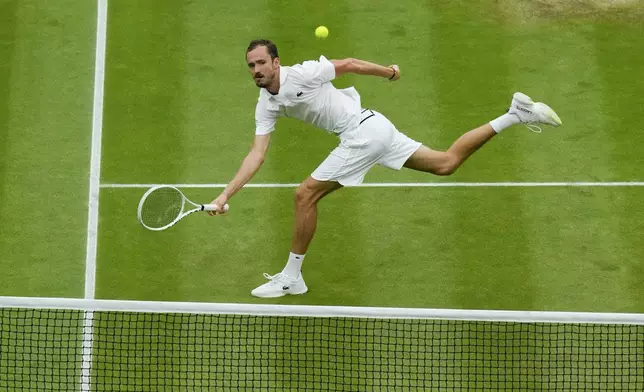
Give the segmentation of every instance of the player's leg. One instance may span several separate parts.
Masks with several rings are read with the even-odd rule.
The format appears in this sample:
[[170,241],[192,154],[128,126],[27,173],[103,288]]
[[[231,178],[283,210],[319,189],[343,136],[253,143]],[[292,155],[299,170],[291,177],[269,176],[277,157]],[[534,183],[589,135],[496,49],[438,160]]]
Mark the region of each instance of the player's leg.
[[308,290],[301,272],[302,265],[306,252],[315,232],[317,223],[317,203],[325,196],[342,187],[340,183],[333,181],[322,181],[309,177],[296,189],[294,202],[295,206],[295,218],[291,251],[286,265],[280,273],[272,276],[264,274],[269,281],[253,290],[251,294],[255,296],[264,298],[277,297],[289,294],[305,294]]
[[515,93],[508,112],[484,125],[465,133],[452,144],[447,151],[436,151],[423,146],[414,151],[404,163],[404,167],[440,175],[450,175],[470,156],[487,142],[504,129],[518,123],[531,124],[545,124],[555,126],[561,125],[561,121],[555,112],[548,105],[538,102],[533,102],[531,98],[521,93]]
[[308,290],[301,273],[302,266],[308,247],[311,242],[315,232],[317,223],[317,203],[325,196],[342,187],[340,183],[333,181],[319,181],[309,176],[296,190],[294,199],[295,209],[295,220],[294,224],[291,251],[286,265],[280,274],[281,278],[278,284],[267,283],[254,290],[253,295],[262,297],[289,294],[303,294]]
[[292,246],[286,266],[281,272],[273,276],[264,275],[270,281],[253,290],[250,294],[260,297],[275,297],[290,294],[304,294],[308,289],[304,282],[301,270],[301,266],[316,229],[317,219],[317,204],[322,198],[341,187],[360,184],[371,167],[373,167],[386,152],[393,137],[393,132],[386,127],[380,126],[384,118],[371,113],[363,115],[368,119],[350,136],[345,136],[341,143],[296,190],[295,197],[295,217]]
[[[316,229],[317,215],[317,203],[325,196],[336,190],[342,188],[341,184],[335,181],[321,181],[317,180],[312,177],[309,177],[296,189],[294,202],[295,206],[295,218],[292,242],[291,254],[301,255],[305,255],[307,251]],[[283,272],[289,275],[295,275],[299,274],[299,268],[293,269],[298,266],[296,264],[290,269],[288,263]]]
[[447,151],[439,151],[433,150],[425,146],[418,148],[405,162],[403,166],[412,169],[432,173],[438,175],[450,175],[470,156],[483,145],[497,134],[490,124],[486,124],[464,134],[455,141]]

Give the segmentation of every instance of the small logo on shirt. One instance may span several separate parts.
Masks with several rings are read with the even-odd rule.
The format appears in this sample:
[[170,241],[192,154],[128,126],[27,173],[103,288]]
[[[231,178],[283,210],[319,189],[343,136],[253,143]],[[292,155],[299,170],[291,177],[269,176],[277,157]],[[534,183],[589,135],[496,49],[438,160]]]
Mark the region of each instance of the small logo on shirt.
[[295,95],[298,97],[299,97],[304,94],[303,93],[302,91],[299,92]]

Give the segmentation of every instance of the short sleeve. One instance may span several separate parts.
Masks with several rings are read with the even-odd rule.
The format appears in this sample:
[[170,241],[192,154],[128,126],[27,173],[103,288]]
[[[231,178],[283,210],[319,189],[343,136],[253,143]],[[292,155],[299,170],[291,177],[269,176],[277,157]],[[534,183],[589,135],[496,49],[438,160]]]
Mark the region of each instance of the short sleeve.
[[256,128],[255,135],[263,135],[268,134],[274,131],[277,120],[279,116],[279,111],[269,110],[267,100],[261,97],[260,98],[256,106],[255,116]]
[[320,56],[319,61],[312,60],[303,62],[301,66],[304,70],[307,76],[314,85],[320,85],[329,82],[335,78],[335,67],[325,56]]

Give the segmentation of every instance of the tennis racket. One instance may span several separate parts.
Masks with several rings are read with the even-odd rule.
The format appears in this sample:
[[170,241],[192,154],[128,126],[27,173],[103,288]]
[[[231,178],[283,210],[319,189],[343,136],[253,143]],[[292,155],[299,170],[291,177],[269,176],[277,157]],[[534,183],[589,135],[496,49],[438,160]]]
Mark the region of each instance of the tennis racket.
[[[192,202],[178,189],[174,186],[160,185],[149,189],[142,197],[139,203],[137,216],[140,223],[147,229],[157,231],[168,229],[187,216],[198,211],[214,211],[216,206],[209,204],[203,205]],[[226,204],[223,210],[228,211],[229,206]],[[186,207],[191,209],[186,210]]]

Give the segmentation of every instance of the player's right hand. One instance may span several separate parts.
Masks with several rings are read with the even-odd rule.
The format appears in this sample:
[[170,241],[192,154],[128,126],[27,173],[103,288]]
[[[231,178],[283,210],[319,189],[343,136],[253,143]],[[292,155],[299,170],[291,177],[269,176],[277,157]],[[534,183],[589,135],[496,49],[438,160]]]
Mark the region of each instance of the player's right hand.
[[226,195],[222,194],[219,196],[210,203],[216,206],[216,210],[214,211],[208,211],[208,215],[213,216],[218,215],[225,214],[224,206],[227,204],[228,198]]

